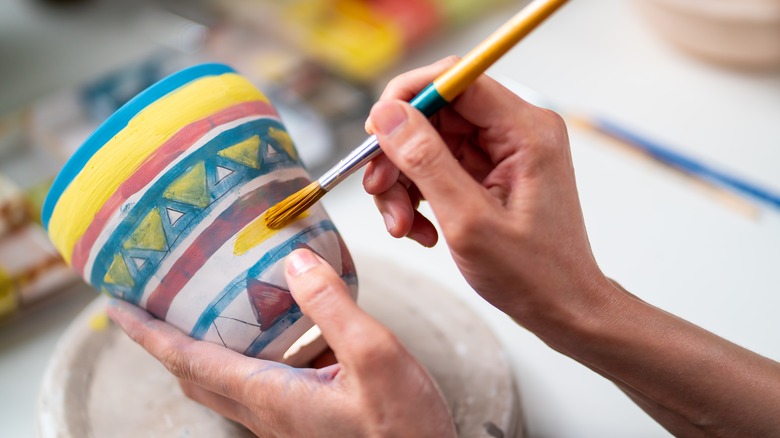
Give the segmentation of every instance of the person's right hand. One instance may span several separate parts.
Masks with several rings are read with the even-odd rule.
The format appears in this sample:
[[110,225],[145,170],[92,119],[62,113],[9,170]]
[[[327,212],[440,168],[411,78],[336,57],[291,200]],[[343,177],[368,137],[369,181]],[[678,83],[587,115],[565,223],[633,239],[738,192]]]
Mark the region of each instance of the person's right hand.
[[590,302],[599,295],[607,280],[596,265],[587,238],[577,192],[566,127],[559,115],[527,103],[484,74],[450,105],[439,111],[430,121],[406,102],[454,62],[453,57],[404,74],[391,81],[372,110],[366,128],[377,135],[384,154],[369,164],[364,177],[364,188],[373,195],[391,236],[407,236],[426,246],[436,244],[437,234],[431,222],[416,210],[421,198],[429,202],[458,267],[472,287],[491,303],[525,325],[533,324],[535,315],[571,318],[571,312],[589,312]]
[[433,225],[415,210],[422,196],[429,201],[459,269],[475,290],[557,350],[610,379],[675,436],[775,436],[780,428],[780,365],[642,301],[609,281],[600,271],[591,253],[578,198],[566,130],[560,116],[527,103],[484,75],[430,121],[406,102],[455,61],[451,59],[399,76],[388,85],[380,101],[374,106],[367,127],[377,135],[385,155],[374,160],[366,171],[364,185],[386,219],[388,231],[395,237],[409,236],[426,246],[435,244],[437,237]]

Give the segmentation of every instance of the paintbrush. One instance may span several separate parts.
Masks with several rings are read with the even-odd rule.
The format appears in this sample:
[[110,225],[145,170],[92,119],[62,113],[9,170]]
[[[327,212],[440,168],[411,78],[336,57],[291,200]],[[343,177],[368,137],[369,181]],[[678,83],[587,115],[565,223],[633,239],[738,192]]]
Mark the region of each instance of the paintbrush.
[[[411,105],[429,117],[452,101],[489,67],[568,0],[535,0],[510,19],[486,39],[474,48],[458,62],[438,77],[410,101]],[[373,134],[320,178],[267,210],[265,214],[267,228],[280,229],[287,225],[318,201],[329,191],[346,178],[381,153],[377,138]]]
[[763,202],[776,208],[780,208],[780,194],[779,194],[737,175],[716,167],[690,155],[686,155],[678,151],[629,130],[605,118],[579,118],[578,123],[629,146],[645,154],[655,160],[669,167],[708,183],[727,188],[758,201]]

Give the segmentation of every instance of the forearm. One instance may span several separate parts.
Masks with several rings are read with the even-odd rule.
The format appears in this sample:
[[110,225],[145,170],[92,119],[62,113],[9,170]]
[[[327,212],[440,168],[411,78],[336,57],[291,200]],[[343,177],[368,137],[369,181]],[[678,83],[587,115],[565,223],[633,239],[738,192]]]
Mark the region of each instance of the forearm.
[[769,435],[780,430],[780,364],[742,348],[711,333],[646,303],[607,281],[598,284],[599,291],[588,291],[595,297],[589,309],[550,310],[546,324],[535,320],[530,328],[552,347],[577,360],[613,381],[660,423],[676,434],[685,435],[701,434],[732,436]]

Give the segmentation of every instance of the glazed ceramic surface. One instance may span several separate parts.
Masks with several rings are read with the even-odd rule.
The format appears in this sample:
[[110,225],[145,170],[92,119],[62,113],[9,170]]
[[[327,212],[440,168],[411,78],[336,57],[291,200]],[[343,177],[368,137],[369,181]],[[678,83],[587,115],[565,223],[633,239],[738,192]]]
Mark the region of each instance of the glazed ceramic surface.
[[95,289],[143,307],[158,318],[168,321],[193,337],[221,344],[250,356],[280,360],[291,344],[312,326],[292,298],[285,283],[283,258],[296,248],[308,247],[328,261],[357,294],[354,265],[335,227],[318,204],[291,225],[279,231],[266,229],[263,214],[266,209],[308,184],[311,179],[299,161],[294,145],[269,100],[249,82],[225,65],[205,64],[180,71],[147,89],[116,112],[82,146],[59,173],[44,205],[43,219],[52,240],[63,257]]

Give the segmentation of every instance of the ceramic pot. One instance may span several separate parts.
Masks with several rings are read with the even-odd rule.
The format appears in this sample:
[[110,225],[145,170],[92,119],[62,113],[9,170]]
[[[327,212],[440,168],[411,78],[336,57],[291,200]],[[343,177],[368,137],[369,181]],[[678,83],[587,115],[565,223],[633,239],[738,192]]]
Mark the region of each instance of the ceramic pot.
[[756,68],[780,68],[780,0],[637,0],[636,3],[642,13],[661,35],[684,50],[708,60],[739,67]]
[[142,92],[112,115],[72,156],[55,180],[44,205],[43,220],[52,241],[66,261],[97,291],[134,303],[196,338],[218,343],[246,355],[300,364],[319,352],[319,348],[307,348],[305,354],[291,357],[290,346],[313,326],[294,301],[285,282],[283,258],[300,246],[310,248],[333,266],[356,295],[357,283],[353,262],[337,230],[318,204],[284,230],[267,230],[263,215],[266,209],[308,184],[311,179],[300,162],[296,149],[270,101],[247,80],[225,65],[203,64],[175,73]]

